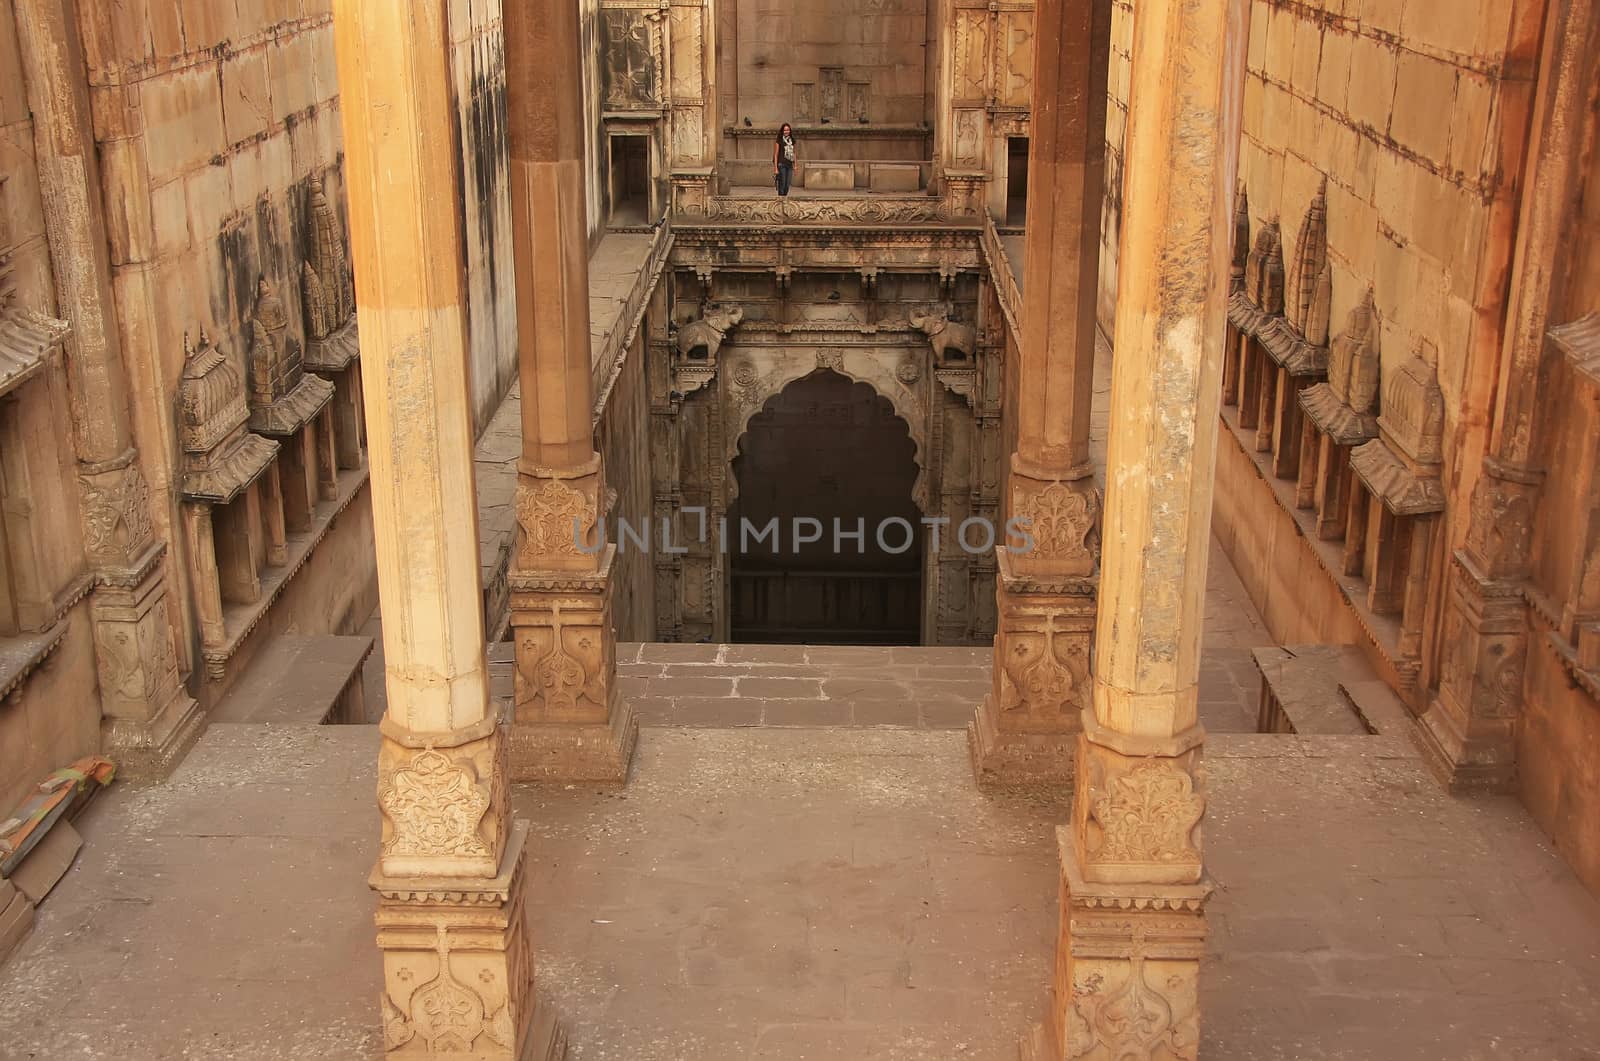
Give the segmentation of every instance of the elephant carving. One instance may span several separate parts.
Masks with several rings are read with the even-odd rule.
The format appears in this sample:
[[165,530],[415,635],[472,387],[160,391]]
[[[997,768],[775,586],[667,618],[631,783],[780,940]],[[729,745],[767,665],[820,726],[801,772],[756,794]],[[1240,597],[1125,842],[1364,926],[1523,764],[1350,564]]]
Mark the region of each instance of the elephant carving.
[[743,320],[743,311],[739,308],[712,307],[707,309],[700,319],[684,323],[677,330],[677,348],[680,355],[686,359],[706,361],[714,359],[729,330]]
[[912,326],[927,335],[939,362],[945,363],[966,361],[972,358],[976,349],[976,332],[972,325],[950,320],[947,310],[941,307],[926,314],[911,314],[910,321]]

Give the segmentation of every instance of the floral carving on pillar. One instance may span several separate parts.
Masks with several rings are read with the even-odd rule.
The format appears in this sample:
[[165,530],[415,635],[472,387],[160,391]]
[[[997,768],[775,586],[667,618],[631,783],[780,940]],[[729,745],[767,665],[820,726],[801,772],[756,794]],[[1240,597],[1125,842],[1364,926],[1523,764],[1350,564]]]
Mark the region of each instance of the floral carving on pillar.
[[[394,1053],[416,1042],[431,1056],[472,1051],[482,1038],[507,1049],[514,1045],[517,1031],[512,1015],[509,994],[497,1009],[491,1010],[483,995],[461,982],[452,968],[451,953],[452,947],[446,925],[437,925],[437,974],[411,993],[402,1006],[396,1004],[388,988],[383,992],[382,1005],[386,1052]],[[486,969],[479,974],[486,986],[494,980],[493,973]]]
[[1058,628],[1059,616],[1052,611],[1044,616],[1042,627],[1038,632],[1013,631],[1003,662],[1004,667],[1001,710],[1007,713],[1022,711],[1034,716],[1051,717],[1075,713],[1084,707],[1088,683],[1087,645],[1081,636],[1063,636],[1066,632]]
[[1205,812],[1205,797],[1195,791],[1193,778],[1176,764],[1165,759],[1143,759],[1123,773],[1107,773],[1100,782],[1089,787],[1089,816],[1097,835],[1084,853],[1086,863],[1135,863],[1150,864],[1199,862],[1200,855],[1194,834]]
[[1076,996],[1069,1014],[1069,1027],[1066,1053],[1068,1058],[1144,1059],[1164,1056],[1191,1057],[1197,1051],[1199,1036],[1197,1015],[1191,1008],[1180,1017],[1161,990],[1151,985],[1147,978],[1145,956],[1136,953],[1131,959],[1127,978],[1115,988],[1102,992],[1103,974],[1092,973],[1090,989]]
[[1086,574],[1092,572],[1097,561],[1102,494],[1097,486],[1072,488],[1062,481],[1053,481],[1039,491],[1019,491],[1016,507],[1016,518],[1028,521],[1028,532],[1035,543],[1031,552],[1022,554],[1029,560],[1044,562],[1073,572]]
[[[577,710],[580,698],[588,694],[590,682],[587,670],[580,659],[569,652],[566,643],[567,624],[563,621],[562,602],[551,604],[552,634],[550,650],[535,665],[533,677],[537,689],[550,709],[572,711]],[[587,650],[592,648],[592,639],[581,634],[579,648]]]
[[457,762],[430,747],[383,779],[380,785],[379,804],[392,828],[382,847],[385,857],[438,856],[484,857],[493,853],[480,831],[480,825],[491,804],[489,792],[478,780],[469,762]]
[[523,568],[536,568],[542,557],[570,557],[581,554],[580,543],[590,541],[597,518],[597,504],[592,496],[562,480],[551,478],[525,479],[519,488],[516,500],[516,516],[523,533],[520,560]]
[[148,484],[137,465],[129,463],[122,474],[102,477],[83,476],[85,549],[97,564],[108,565],[124,564],[137,555],[151,542],[153,533],[151,520]]

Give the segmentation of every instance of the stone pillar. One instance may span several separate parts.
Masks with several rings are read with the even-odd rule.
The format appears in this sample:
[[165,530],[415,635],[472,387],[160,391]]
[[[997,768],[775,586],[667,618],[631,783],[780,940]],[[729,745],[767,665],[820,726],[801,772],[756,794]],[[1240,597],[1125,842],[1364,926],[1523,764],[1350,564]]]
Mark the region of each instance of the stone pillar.
[[505,18],[509,155],[516,273],[523,446],[515,506],[519,526],[509,579],[516,666],[511,765],[516,780],[625,781],[638,731],[633,712],[617,695],[610,573],[615,549],[604,544],[598,523],[609,505],[603,470],[594,442],[582,87],[577,0],[531,0],[506,6]]
[[371,487],[386,663],[388,710],[380,725],[378,795],[383,840],[370,883],[379,896],[377,923],[384,968],[383,1021],[388,1056],[513,1061],[564,1056],[564,1040],[548,1007],[537,1006],[524,910],[526,824],[512,822],[504,738],[489,699],[479,589],[473,438],[468,401],[462,250],[445,0],[349,0],[336,6],[334,26],[347,164],[350,221],[370,446]]
[[1211,889],[1202,861],[1201,824],[1206,805],[1197,694],[1228,289],[1230,228],[1247,30],[1247,0],[1143,0],[1137,5],[1117,304],[1110,436],[1093,696],[1079,741],[1072,825],[1059,831],[1062,866],[1060,939],[1050,1017],[1024,1045],[1024,1057],[1116,1061],[1126,1058],[1194,1059],[1199,1043],[1198,979],[1204,948],[1204,905]]
[[1544,476],[1535,451],[1541,407],[1541,366],[1551,314],[1567,271],[1569,214],[1581,188],[1589,93],[1600,48],[1600,26],[1594,0],[1557,0],[1547,16],[1521,214],[1489,452],[1472,493],[1466,541],[1449,566],[1441,642],[1443,657],[1440,688],[1415,733],[1432,769],[1454,791],[1510,791],[1516,780],[1516,729],[1522,705],[1528,629],[1522,585],[1530,571],[1534,513]]
[[1035,11],[1035,91],[1030,148],[1018,419],[1019,434],[1007,484],[1010,518],[1027,521],[1030,541],[999,547],[994,686],[969,727],[969,743],[979,783],[1063,782],[1070,778],[1081,710],[1088,705],[1090,647],[1095,611],[1095,579],[1101,499],[1089,453],[1105,146],[1105,116],[1111,0],[1040,0]]
[[102,746],[126,777],[163,777],[181,759],[201,731],[204,717],[182,683],[175,649],[166,561],[167,546],[154,535],[149,488],[133,440],[128,384],[105,250],[108,238],[84,72],[86,66],[73,8],[62,0],[18,0],[16,15],[29,104],[34,118],[36,156],[60,314],[71,323],[67,362],[85,550],[98,580],[90,605],[102,705]]

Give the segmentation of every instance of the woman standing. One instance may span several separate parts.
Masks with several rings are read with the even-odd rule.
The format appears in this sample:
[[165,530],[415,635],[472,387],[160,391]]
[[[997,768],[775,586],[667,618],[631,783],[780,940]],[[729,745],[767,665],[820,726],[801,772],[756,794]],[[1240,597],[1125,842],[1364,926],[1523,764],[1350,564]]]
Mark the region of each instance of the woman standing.
[[785,121],[781,127],[775,142],[773,152],[775,183],[779,195],[786,197],[791,186],[796,158],[796,145],[791,125]]

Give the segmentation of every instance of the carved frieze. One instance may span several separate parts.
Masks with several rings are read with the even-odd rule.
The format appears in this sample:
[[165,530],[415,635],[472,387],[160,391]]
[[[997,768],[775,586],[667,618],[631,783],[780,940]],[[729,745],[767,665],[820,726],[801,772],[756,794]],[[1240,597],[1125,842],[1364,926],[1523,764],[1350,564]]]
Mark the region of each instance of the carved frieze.
[[787,224],[934,224],[946,222],[952,219],[943,201],[925,196],[910,196],[899,198],[888,196],[854,199],[797,199],[792,197],[746,198],[711,196],[700,214],[689,213],[685,218],[690,222],[703,220],[764,225]]

